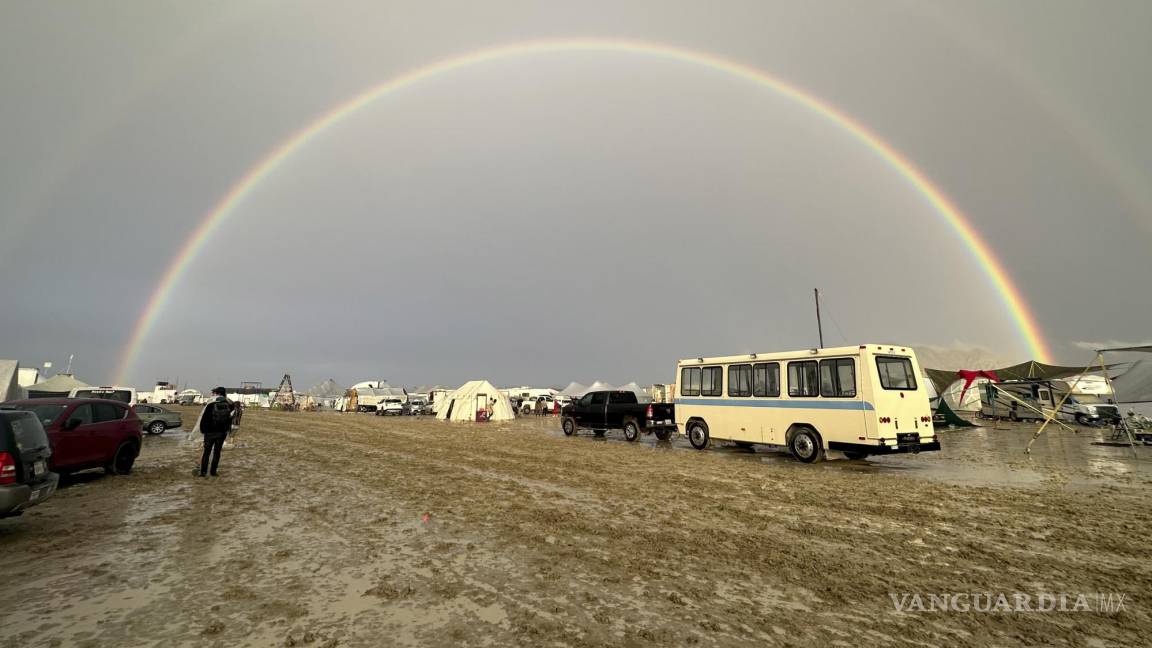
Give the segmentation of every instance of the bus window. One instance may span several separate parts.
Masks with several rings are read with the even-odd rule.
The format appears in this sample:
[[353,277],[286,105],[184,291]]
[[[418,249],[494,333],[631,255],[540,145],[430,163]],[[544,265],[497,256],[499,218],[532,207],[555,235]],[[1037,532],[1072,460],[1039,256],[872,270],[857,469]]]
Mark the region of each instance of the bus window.
[[752,396],[752,365],[748,364],[742,365],[733,365],[729,366],[728,393],[728,397],[747,397]]
[[704,396],[721,396],[723,391],[722,383],[723,381],[723,368],[718,365],[713,367],[706,367],[702,369],[702,376],[700,394]]
[[777,397],[780,395],[779,376],[779,363],[762,363],[754,365],[753,370],[753,391],[752,395],[756,397]]
[[818,363],[814,361],[788,362],[788,394],[792,397],[807,397],[819,395],[818,371]]
[[680,393],[683,396],[699,396],[701,384],[701,369],[698,367],[686,367],[682,369]]
[[917,390],[917,384],[910,359],[905,357],[877,356],[876,361],[881,386],[888,390]]
[[821,397],[832,397],[851,398],[856,396],[856,385],[854,360],[850,358],[841,358],[820,361],[820,371]]

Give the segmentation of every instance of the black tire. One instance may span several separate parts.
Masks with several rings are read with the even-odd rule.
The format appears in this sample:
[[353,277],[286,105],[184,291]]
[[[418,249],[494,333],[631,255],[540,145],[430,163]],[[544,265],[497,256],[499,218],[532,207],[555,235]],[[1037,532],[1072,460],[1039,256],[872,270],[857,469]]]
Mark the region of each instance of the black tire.
[[1012,410],[1009,414],[1009,420],[1013,422],[1019,422],[1020,420],[1018,415],[1016,411]]
[[597,437],[604,437],[606,433],[606,430],[602,429],[596,429],[598,430],[594,430],[594,435]]
[[165,431],[167,427],[165,423],[161,420],[157,420],[149,423],[147,430],[148,434],[153,435],[157,435],[161,434]]
[[562,422],[562,430],[566,437],[575,435],[578,429],[575,420],[571,417],[565,417]]
[[135,461],[138,454],[138,450],[135,444],[129,441],[125,441],[119,445],[113,458],[105,467],[107,473],[113,475],[127,475],[131,473]]
[[794,433],[789,443],[790,452],[795,459],[803,463],[814,463],[823,458],[824,452],[819,434],[811,428],[799,428]]
[[667,441],[671,438],[672,434],[672,430],[667,428],[662,428],[655,431],[654,433],[656,437],[659,441]]
[[528,416],[532,414],[533,413],[531,408],[526,406],[521,408],[520,412],[522,416]]
[[710,436],[707,424],[702,421],[694,421],[688,424],[686,432],[690,443],[695,449],[704,450],[708,445],[710,440]]
[[851,460],[860,460],[865,459],[869,454],[865,452],[849,451],[844,451],[844,455]]
[[632,442],[638,441],[641,435],[641,431],[636,421],[631,419],[624,422],[623,429],[624,436],[627,441]]
[[1077,413],[1075,416],[1076,423],[1080,425],[1085,426],[1090,425],[1086,415],[1082,413]]

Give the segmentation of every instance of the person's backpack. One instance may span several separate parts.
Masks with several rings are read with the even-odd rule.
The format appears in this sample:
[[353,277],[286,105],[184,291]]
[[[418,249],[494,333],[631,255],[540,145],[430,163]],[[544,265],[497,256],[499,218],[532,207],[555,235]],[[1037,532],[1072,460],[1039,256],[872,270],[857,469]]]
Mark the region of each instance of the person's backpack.
[[229,431],[231,427],[232,415],[230,404],[226,401],[217,401],[212,403],[210,410],[210,415],[214,431],[219,432],[225,432]]

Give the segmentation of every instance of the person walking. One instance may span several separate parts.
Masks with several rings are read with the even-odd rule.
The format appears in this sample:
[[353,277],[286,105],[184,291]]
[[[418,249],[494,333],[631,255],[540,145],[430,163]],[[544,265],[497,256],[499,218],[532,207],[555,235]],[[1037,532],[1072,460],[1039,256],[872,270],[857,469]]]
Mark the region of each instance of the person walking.
[[218,476],[218,467],[223,446],[232,425],[235,405],[226,398],[226,390],[222,387],[216,387],[212,391],[215,398],[207,404],[202,413],[198,425],[203,438],[203,448],[199,476],[204,477],[208,475]]

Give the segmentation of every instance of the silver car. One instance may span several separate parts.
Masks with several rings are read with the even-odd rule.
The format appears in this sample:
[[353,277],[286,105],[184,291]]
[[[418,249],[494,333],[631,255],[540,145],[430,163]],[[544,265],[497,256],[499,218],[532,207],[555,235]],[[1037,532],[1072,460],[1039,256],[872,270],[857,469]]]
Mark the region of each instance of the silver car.
[[139,404],[135,407],[138,416],[142,422],[142,429],[149,434],[155,435],[162,434],[167,428],[178,428],[182,426],[182,415],[178,412],[171,411],[157,405]]

